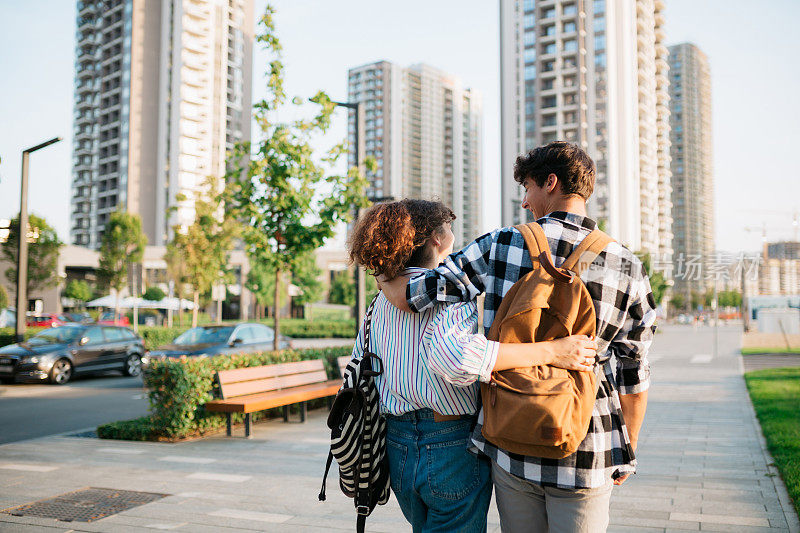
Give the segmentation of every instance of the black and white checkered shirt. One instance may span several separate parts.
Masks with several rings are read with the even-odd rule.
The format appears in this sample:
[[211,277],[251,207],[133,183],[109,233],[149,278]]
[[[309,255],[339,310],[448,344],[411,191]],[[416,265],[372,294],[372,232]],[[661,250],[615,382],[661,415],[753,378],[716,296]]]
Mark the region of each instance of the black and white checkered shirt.
[[[619,396],[648,390],[650,373],[647,355],[655,331],[656,307],[647,275],[640,260],[628,249],[613,241],[580,276],[594,301],[597,320],[598,355],[611,357],[608,362],[595,368],[599,377],[602,368],[606,379],[600,378],[600,385],[587,436],[574,454],[559,460],[522,456],[505,451],[486,441],[481,435],[482,411],[472,438],[475,445],[500,466],[512,474],[538,484],[570,489],[594,488],[606,485],[616,470],[621,474],[635,472],[636,462],[621,411]],[[488,332],[503,297],[517,280],[532,270],[532,261],[521,234],[515,228],[502,228],[482,236],[448,257],[438,268],[409,281],[407,292],[408,305],[415,311],[425,310],[435,303],[469,301],[481,293],[485,294],[483,327]],[[597,225],[593,220],[573,213],[554,212],[539,220],[548,239],[555,265],[560,266],[574,249]]]

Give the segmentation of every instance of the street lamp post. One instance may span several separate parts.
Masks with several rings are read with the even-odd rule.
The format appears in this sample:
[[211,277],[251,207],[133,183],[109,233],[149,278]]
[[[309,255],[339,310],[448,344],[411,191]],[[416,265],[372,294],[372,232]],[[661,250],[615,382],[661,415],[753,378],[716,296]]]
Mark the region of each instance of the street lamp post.
[[28,244],[27,238],[28,230],[28,178],[29,154],[43,148],[60,141],[60,136],[22,151],[21,188],[19,225],[17,275],[17,297],[16,304],[17,308],[16,337],[17,342],[23,342],[26,325],[27,297]]
[[[364,269],[357,263],[355,263],[355,275],[356,299],[354,312],[358,328],[363,322],[366,310],[365,294],[366,292],[366,278]],[[361,140],[363,140],[361,114],[361,104],[358,102],[332,102],[337,106],[343,107],[354,110],[355,126],[355,141],[354,156],[357,168],[361,169]],[[359,214],[359,210],[355,209],[354,223],[358,220]]]

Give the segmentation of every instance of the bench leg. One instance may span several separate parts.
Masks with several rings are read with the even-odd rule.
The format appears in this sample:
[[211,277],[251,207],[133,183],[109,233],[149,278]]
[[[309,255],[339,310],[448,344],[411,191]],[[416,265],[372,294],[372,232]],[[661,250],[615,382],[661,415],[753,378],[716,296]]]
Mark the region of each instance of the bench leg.
[[306,418],[307,406],[305,401],[301,403],[300,410],[300,421],[301,423],[305,422]]
[[228,437],[232,436],[232,417],[231,413],[226,413],[226,421],[227,435]]
[[246,412],[245,417],[245,438],[251,438],[251,414]]
[[288,405],[283,407],[283,418],[284,422],[288,422],[289,418],[289,407]]

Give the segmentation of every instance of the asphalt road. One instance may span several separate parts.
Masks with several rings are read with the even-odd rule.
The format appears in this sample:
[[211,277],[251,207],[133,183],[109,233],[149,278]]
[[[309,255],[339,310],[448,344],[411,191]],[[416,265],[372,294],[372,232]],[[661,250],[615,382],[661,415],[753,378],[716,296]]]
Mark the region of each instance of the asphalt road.
[[124,377],[118,372],[108,372],[93,376],[77,377],[67,385],[59,386],[44,384],[20,384],[0,385],[0,444],[56,434],[95,428],[99,424],[144,416],[148,410],[148,404],[141,377]]

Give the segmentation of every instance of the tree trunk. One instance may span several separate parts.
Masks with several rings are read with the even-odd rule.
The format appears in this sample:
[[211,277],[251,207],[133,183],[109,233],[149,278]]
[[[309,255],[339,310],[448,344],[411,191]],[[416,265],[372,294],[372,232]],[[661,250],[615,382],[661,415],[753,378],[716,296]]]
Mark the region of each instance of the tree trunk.
[[183,322],[183,309],[182,305],[183,295],[183,291],[182,286],[178,289],[177,294],[179,304],[178,309],[178,327],[182,328]]
[[116,324],[119,317],[120,311],[120,304],[119,289],[116,289],[115,296],[115,309],[114,314],[113,323]]
[[276,267],[274,298],[274,350],[279,351],[279,334],[280,330],[279,325],[280,291],[280,269]]
[[196,328],[198,324],[199,302],[199,292],[195,289],[193,293],[193,297],[194,307],[192,314],[192,328]]

